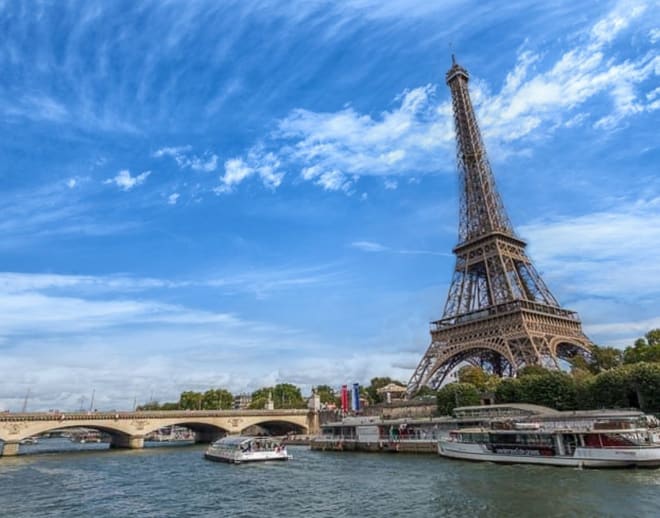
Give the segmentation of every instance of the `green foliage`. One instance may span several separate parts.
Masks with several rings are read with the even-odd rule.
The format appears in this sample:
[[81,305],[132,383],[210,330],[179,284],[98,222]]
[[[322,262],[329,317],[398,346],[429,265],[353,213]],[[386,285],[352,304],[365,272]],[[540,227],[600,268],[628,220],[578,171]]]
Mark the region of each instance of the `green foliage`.
[[623,357],[624,364],[632,364],[642,362],[660,362],[660,329],[655,329],[648,332],[644,338],[638,338],[632,347],[628,347],[624,350]]
[[654,363],[642,362],[628,367],[628,376],[630,386],[636,393],[639,407],[646,412],[653,413],[660,413],[660,363]]
[[233,407],[233,395],[228,391],[224,389],[210,389],[203,393],[194,391],[185,391],[181,393],[178,405],[178,409],[189,410],[206,410],[229,409]]
[[469,383],[454,382],[446,385],[437,392],[437,406],[438,410],[441,415],[451,415],[454,408],[461,406],[480,405],[480,397],[479,392],[475,386]]
[[202,410],[203,393],[192,391],[185,391],[180,394],[179,404],[179,408],[185,410]]
[[546,371],[544,374],[538,375],[527,374],[519,379],[520,397],[521,401],[546,406],[560,410],[572,410],[576,408],[576,387],[574,379],[569,375],[563,372],[557,371]]
[[271,394],[275,409],[294,408],[306,408],[306,402],[301,393],[299,388],[292,384],[285,383],[278,384],[274,387],[266,387],[259,389],[253,393],[250,408],[255,409],[265,408],[269,395]]
[[522,378],[526,376],[541,376],[545,375],[551,371],[539,365],[530,365],[522,368],[518,370],[517,377]]
[[469,383],[475,386],[479,390],[483,390],[485,389],[489,379],[489,375],[482,369],[478,367],[470,365],[466,365],[458,370],[458,381],[461,383]]
[[561,410],[609,408],[625,408],[636,407],[648,413],[660,413],[660,363],[640,362],[634,364],[624,365],[604,370],[595,376],[581,369],[573,369],[573,376],[557,371],[548,371],[541,375],[528,375],[515,379],[503,379],[496,388],[495,395],[496,403],[529,403],[547,406]]
[[252,396],[248,408],[251,409],[262,409],[266,408],[266,405],[268,400],[267,395],[260,394],[256,397]]
[[520,380],[515,378],[504,378],[497,386],[495,390],[495,399],[497,403],[517,403],[522,402],[522,394],[520,386]]
[[162,409],[160,404],[156,401],[151,401],[141,405],[137,406],[136,409],[138,411],[149,411],[160,410]]
[[621,366],[623,363],[623,351],[617,348],[604,346],[603,347],[594,345],[591,351],[591,357],[588,363],[589,370],[595,374]]
[[320,385],[316,387],[316,392],[318,395],[322,404],[338,404],[338,397],[334,389],[328,385]]
[[437,391],[435,391],[431,388],[427,386],[424,386],[420,388],[415,397],[417,399],[435,398],[437,395]]
[[232,409],[234,397],[230,392],[224,389],[210,389],[203,394],[202,401],[202,409],[208,410],[217,409]]

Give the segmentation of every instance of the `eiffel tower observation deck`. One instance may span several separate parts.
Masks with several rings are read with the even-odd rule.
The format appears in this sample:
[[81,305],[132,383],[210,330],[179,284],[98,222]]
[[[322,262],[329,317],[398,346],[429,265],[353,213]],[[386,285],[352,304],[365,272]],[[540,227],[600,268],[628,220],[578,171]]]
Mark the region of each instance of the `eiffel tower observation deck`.
[[525,253],[526,243],[516,236],[497,189],[468,91],[469,73],[452,57],[452,66],[446,74],[446,81],[451,91],[457,146],[457,161],[460,183],[459,244],[452,250],[456,257],[456,264],[442,318],[431,323],[431,343],[408,383],[407,393],[410,398],[425,385],[438,390],[448,374],[461,364],[473,364],[499,376],[514,376],[521,367],[532,365],[541,365],[548,368],[560,368],[560,360],[569,360],[577,355],[588,355],[592,344],[582,331],[580,319],[575,312],[561,308]]

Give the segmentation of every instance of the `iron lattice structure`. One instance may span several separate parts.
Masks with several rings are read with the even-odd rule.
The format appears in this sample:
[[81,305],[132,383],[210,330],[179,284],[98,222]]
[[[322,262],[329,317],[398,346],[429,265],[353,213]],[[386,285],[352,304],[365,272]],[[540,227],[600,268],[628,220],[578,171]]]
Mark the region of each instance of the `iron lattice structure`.
[[457,144],[457,162],[460,180],[460,206],[459,243],[454,249],[456,264],[442,319],[431,323],[432,342],[409,381],[407,392],[410,397],[425,385],[437,390],[453,368],[464,362],[479,366],[498,375],[514,375],[522,366],[539,365],[559,369],[559,361],[590,353],[591,342],[583,333],[578,315],[572,311],[561,308],[525,253],[526,243],[516,236],[497,189],[469,95],[467,71],[454,61],[445,78],[451,91]]

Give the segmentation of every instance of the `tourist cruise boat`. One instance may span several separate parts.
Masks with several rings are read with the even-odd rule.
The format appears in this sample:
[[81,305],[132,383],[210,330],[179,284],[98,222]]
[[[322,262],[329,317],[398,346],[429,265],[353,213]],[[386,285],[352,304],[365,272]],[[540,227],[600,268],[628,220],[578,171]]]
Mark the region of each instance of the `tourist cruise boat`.
[[522,420],[510,419],[496,419],[491,421],[488,427],[465,428],[451,432],[447,438],[441,438],[438,442],[438,454],[448,458],[505,463],[524,463],[591,468],[608,467],[660,467],[660,424],[656,418],[637,411],[554,412]]
[[320,433],[310,441],[310,449],[321,451],[354,451],[377,452],[428,453],[437,454],[439,438],[448,437],[451,430],[468,427],[485,426],[496,418],[524,418],[553,411],[549,408],[531,404],[502,404],[483,406],[467,406],[454,409],[453,416],[384,418],[380,416],[348,416],[339,421],[322,422]]
[[205,453],[205,458],[209,460],[239,464],[245,462],[269,461],[274,460],[289,460],[291,457],[287,452],[286,446],[281,441],[271,437],[227,436],[216,441],[209,447]]

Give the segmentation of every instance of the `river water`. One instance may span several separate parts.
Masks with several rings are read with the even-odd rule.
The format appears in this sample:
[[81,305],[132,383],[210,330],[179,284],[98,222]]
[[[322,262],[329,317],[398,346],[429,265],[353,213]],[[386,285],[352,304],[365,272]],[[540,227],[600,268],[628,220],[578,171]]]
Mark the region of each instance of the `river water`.
[[[535,466],[509,466],[448,460],[432,455],[378,454],[339,452],[313,452],[305,447],[289,446],[294,459],[289,462],[233,465],[204,461],[202,446],[172,447],[101,451],[104,445],[93,445],[97,450],[46,453],[0,458],[0,516],[16,518],[29,517],[246,517],[479,517],[521,516],[540,517],[639,517],[660,515],[660,470],[588,470]],[[49,449],[43,441],[34,449]]]

